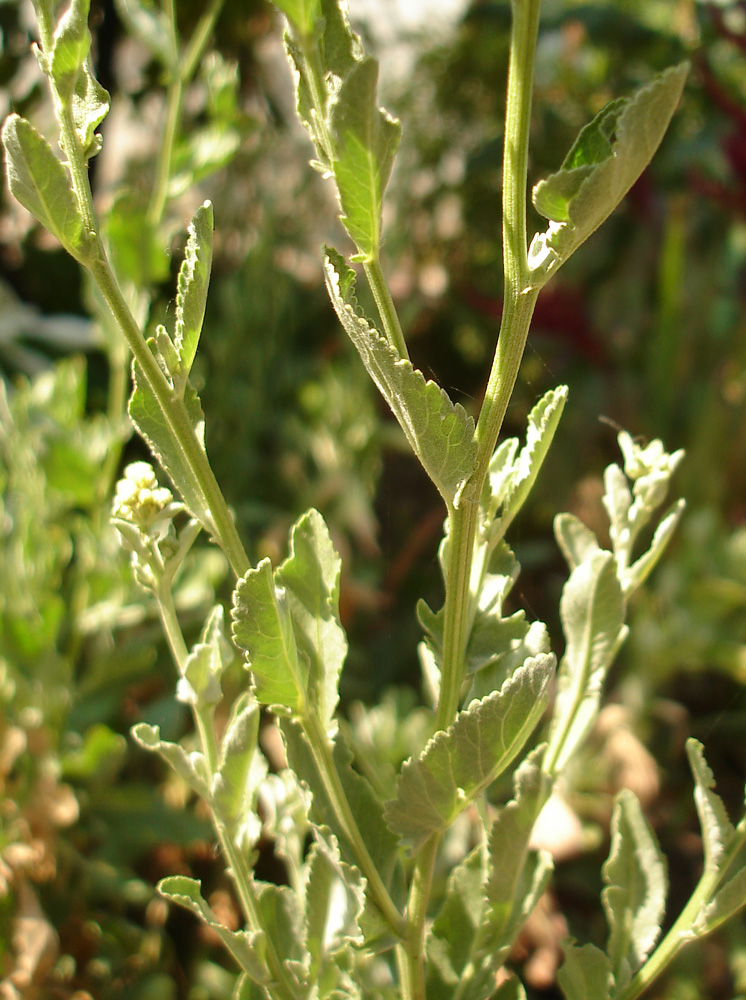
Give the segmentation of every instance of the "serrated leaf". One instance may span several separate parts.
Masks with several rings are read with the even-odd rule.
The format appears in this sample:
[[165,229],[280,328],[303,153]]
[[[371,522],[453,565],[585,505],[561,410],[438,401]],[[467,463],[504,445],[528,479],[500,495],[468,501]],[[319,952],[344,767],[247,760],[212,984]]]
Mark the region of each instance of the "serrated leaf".
[[459,714],[451,727],[436,734],[419,757],[405,763],[398,781],[396,798],[386,804],[385,818],[390,828],[415,851],[433,834],[447,829],[458,815],[506,769],[526,742],[547,707],[549,682],[554,672],[554,656],[546,655],[530,659],[505,682],[500,690],[471,705]]
[[323,518],[318,511],[311,509],[298,520],[291,533],[290,556],[276,569],[276,583],[284,592],[293,626],[297,647],[308,671],[307,693],[309,702],[330,734],[337,729],[333,719],[338,699],[339,676],[347,653],[347,641],[339,620],[339,587],[341,560],[335,549]]
[[674,533],[680,521],[686,506],[686,500],[680,499],[671,508],[656,527],[649,549],[628,568],[624,578],[625,592],[628,596],[644,582],[657,564]]
[[[156,397],[143,376],[137,363],[133,362],[133,390],[128,409],[130,417],[138,432],[144,439],[158,461],[168,474],[188,511],[212,534],[213,529],[209,510],[201,490],[195,480],[189,460],[182,452],[172,429],[172,415],[162,410]],[[204,448],[204,416],[198,396],[188,385],[183,400],[187,415],[193,427],[199,447]]]
[[94,77],[86,60],[82,66],[76,80],[72,96],[72,111],[74,124],[85,159],[89,159],[101,150],[101,140],[95,131],[109,112],[110,104],[110,96]]
[[613,211],[647,166],[661,142],[681,96],[688,71],[688,64],[680,64],[661,73],[631,98],[615,100],[598,114],[592,123],[584,129],[559,171],[537,184],[533,191],[533,202],[538,211],[551,221],[547,232],[536,234],[529,249],[529,263],[540,286],[578,248]]
[[589,944],[579,947],[572,943],[568,943],[563,947],[564,961],[557,974],[557,980],[567,1000],[599,1000],[614,996],[614,980],[607,955],[594,945]]
[[229,930],[217,918],[201,894],[201,882],[185,876],[171,876],[161,880],[157,887],[159,893],[169,900],[190,911],[203,921],[220,939],[233,956],[242,970],[249,974],[257,983],[269,983],[271,978],[264,961],[265,945],[262,933],[237,932]]
[[337,315],[359,354],[366,368],[392,410],[417,457],[449,506],[457,505],[459,491],[474,470],[476,459],[476,442],[474,438],[474,422],[460,404],[453,404],[443,389],[414,369],[409,361],[400,358],[394,348],[358,313],[354,292],[354,274],[338,253],[327,248],[325,255],[325,271],[328,290]]
[[363,943],[359,920],[364,908],[365,892],[365,881],[357,868],[345,864],[340,858],[337,844],[330,832],[321,830],[309,853],[308,874],[305,895],[305,940],[311,961],[309,979],[313,983],[323,976],[327,982],[325,971],[335,956],[351,947]]
[[626,634],[624,623],[625,605],[612,554],[600,549],[572,572],[563,590],[560,606],[560,613],[566,640],[566,650],[560,665],[548,756],[555,774],[559,773],[592,726],[598,711],[601,692],[607,672]]
[[571,571],[590,558],[600,547],[595,534],[578,518],[574,515],[569,513],[563,513],[556,516],[554,522],[554,531],[556,539]]
[[62,97],[69,99],[75,86],[78,74],[89,52],[91,41],[88,25],[90,0],[70,0],[69,6],[60,19],[54,34],[50,63],[51,74]]
[[80,211],[66,167],[55,155],[50,145],[30,123],[15,113],[7,118],[2,131],[8,186],[13,195],[48,231],[54,235],[71,255],[82,261],[88,259],[94,249],[93,239],[85,231]]
[[209,791],[206,779],[206,766],[203,756],[199,753],[189,754],[178,744],[161,740],[159,727],[141,723],[134,726],[131,731],[132,736],[142,748],[159,754],[173,769],[176,773],[191,789],[204,798],[209,798]]
[[617,990],[622,990],[651,952],[659,935],[665,911],[667,888],[666,862],[653,832],[644,816],[638,799],[630,790],[624,789],[616,796],[612,818],[610,855],[603,867],[603,875],[606,886],[602,893],[602,901],[609,926],[608,955]]
[[330,105],[329,122],[332,135],[332,168],[342,211],[341,221],[358,249],[357,260],[371,261],[377,257],[381,239],[381,215],[384,191],[389,178],[401,135],[400,123],[377,105],[378,62],[371,58],[366,58],[350,67]]
[[293,627],[285,594],[277,589],[269,559],[264,559],[254,568],[250,569],[238,583],[234,592],[232,617],[234,642],[247,652],[247,661],[253,677],[255,696],[260,703],[301,716],[305,710],[307,677],[306,668],[299,658]]
[[739,871],[721,887],[710,902],[704,907],[694,923],[693,930],[697,936],[702,936],[711,932],[746,906],[746,867]]
[[715,786],[714,776],[705,759],[703,745],[698,741],[690,737],[685,744],[690,766],[695,782],[694,797],[702,833],[706,872],[713,872],[717,870],[734,832],[733,827],[721,798],[714,790]]
[[189,234],[184,257],[178,276],[176,305],[175,346],[178,352],[184,379],[188,376],[195,357],[204,318],[212,260],[213,227],[214,223],[212,203],[206,201],[197,211],[189,227]]
[[[258,819],[252,823],[254,801],[259,784],[266,774],[266,765],[257,751],[260,711],[258,703],[250,696],[241,698],[241,706],[234,713],[221,742],[218,766],[212,783],[211,798],[217,813],[227,822],[240,846],[246,841],[250,845],[259,834],[261,825]],[[238,832],[234,829],[239,824],[244,828]]]
[[567,399],[568,391],[567,386],[560,386],[547,392],[531,410],[527,423],[526,443],[519,453],[514,465],[514,471],[509,481],[507,491],[502,503],[502,511],[499,519],[491,530],[500,537],[504,537],[508,528],[525,502],[533,486],[553,439]]
[[220,679],[227,665],[226,656],[230,654],[224,632],[224,612],[222,606],[218,605],[212,609],[207,619],[199,642],[193,648],[186,659],[177,689],[177,696],[179,700],[200,710],[217,704],[222,698]]

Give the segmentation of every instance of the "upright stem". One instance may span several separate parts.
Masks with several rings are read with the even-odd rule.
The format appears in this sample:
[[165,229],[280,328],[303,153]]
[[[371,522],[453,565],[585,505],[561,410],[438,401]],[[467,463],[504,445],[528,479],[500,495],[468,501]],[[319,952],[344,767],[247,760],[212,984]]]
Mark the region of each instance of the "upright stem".
[[434,866],[440,837],[434,833],[418,852],[409,895],[405,941],[399,946],[400,952],[398,961],[401,979],[402,1000],[426,1000],[425,951],[426,919]]
[[513,0],[511,40],[504,141],[502,237],[503,243],[504,305],[496,351],[476,431],[478,446],[476,467],[458,507],[449,512],[449,549],[446,572],[446,596],[444,610],[443,666],[437,720],[440,729],[449,726],[457,713],[465,669],[464,663],[469,620],[471,568],[479,519],[479,504],[493,453],[518,374],[538,291],[531,289],[527,261],[526,209],[528,146],[535,56],[539,22],[540,0]]
[[373,260],[365,263],[364,268],[378,311],[386,336],[402,358],[409,359],[409,355],[401,325],[391,293],[382,271],[379,259],[377,255]]

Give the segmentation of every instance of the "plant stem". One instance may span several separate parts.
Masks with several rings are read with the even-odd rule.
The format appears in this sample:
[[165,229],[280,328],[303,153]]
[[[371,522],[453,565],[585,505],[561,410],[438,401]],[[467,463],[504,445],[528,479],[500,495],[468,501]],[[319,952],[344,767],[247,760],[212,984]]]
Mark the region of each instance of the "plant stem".
[[389,927],[399,939],[405,936],[402,918],[389,893],[367,848],[351,809],[334,760],[330,742],[316,715],[309,711],[300,721],[313,755],[327,794],[341,829],[349,843],[361,872],[367,880],[370,894]]
[[426,1000],[425,953],[425,939],[427,910],[434,867],[440,836],[434,833],[422,847],[418,853],[409,895],[405,940],[399,947],[402,953],[399,962],[401,981],[402,1000]]
[[378,254],[373,260],[365,262],[364,269],[377,307],[384,331],[389,341],[401,357],[408,360],[409,356],[400,321],[387,283],[382,271]]
[[508,81],[503,162],[503,230],[504,307],[495,355],[476,431],[478,446],[476,466],[458,508],[449,511],[449,537],[444,614],[443,661],[437,724],[440,729],[449,726],[457,713],[465,670],[464,662],[470,617],[471,568],[479,519],[479,504],[491,460],[519,371],[538,291],[531,288],[527,261],[526,204],[528,147],[534,64],[539,22],[540,0],[514,0]]

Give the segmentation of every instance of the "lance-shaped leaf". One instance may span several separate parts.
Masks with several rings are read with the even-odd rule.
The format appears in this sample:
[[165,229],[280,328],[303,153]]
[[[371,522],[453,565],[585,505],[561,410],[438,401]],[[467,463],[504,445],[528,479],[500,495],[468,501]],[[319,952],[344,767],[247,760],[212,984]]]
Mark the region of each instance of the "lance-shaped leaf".
[[330,107],[329,120],[332,136],[332,168],[342,211],[341,221],[358,249],[357,260],[368,261],[377,257],[381,239],[381,216],[384,191],[389,178],[401,135],[400,124],[377,105],[378,64],[374,59],[366,58],[353,66],[343,79]]
[[554,520],[554,530],[557,541],[571,571],[575,570],[580,564],[588,560],[600,547],[595,534],[578,518],[574,515],[569,513],[561,513]]
[[530,659],[505,682],[500,690],[471,705],[459,714],[451,727],[436,734],[419,757],[406,762],[398,780],[396,798],[386,804],[386,819],[390,828],[416,851],[432,834],[446,830],[457,816],[506,769],[526,742],[547,707],[549,683],[554,671],[554,656],[545,655]]
[[659,935],[665,911],[667,888],[666,864],[655,835],[646,820],[637,797],[629,789],[623,789],[616,797],[611,827],[611,845],[609,857],[602,868],[606,886],[601,895],[610,931],[607,950],[617,990],[622,990],[651,952]]
[[305,712],[307,671],[298,654],[290,613],[285,594],[276,587],[270,561],[267,557],[261,561],[256,568],[250,569],[238,583],[234,593],[232,618],[234,641],[248,653],[248,665],[252,672],[255,696],[260,703],[299,716]]
[[230,651],[224,632],[224,612],[222,606],[218,605],[213,608],[208,617],[199,641],[191,651],[185,663],[182,675],[177,688],[177,696],[180,701],[200,709],[216,705],[222,698],[220,679],[229,661]]
[[649,549],[632,564],[627,571],[624,578],[625,592],[627,597],[644,582],[657,564],[674,533],[680,521],[686,506],[686,500],[679,499],[671,508],[662,519],[655,530]]
[[631,97],[612,101],[581,132],[558,172],[539,182],[532,191],[535,208],[551,222],[547,231],[534,236],[529,252],[529,263],[535,274],[535,283],[540,285],[594,232],[616,207],[647,166],[661,142],[681,96],[688,70],[688,64],[681,64],[665,71]]
[[564,962],[557,974],[557,980],[567,1000],[599,1000],[614,996],[614,980],[607,955],[593,944],[587,944],[579,948],[573,942],[563,946]]
[[[236,840],[240,842],[247,840],[250,846],[261,832],[261,823],[253,812],[254,801],[259,784],[266,775],[267,769],[265,760],[257,751],[260,710],[258,703],[248,693],[239,699],[221,742],[219,763],[212,784],[212,801],[216,811],[230,827]],[[242,828],[235,832],[237,826]]]
[[357,868],[347,865],[341,860],[337,843],[330,831],[321,828],[309,854],[307,883],[305,889],[305,940],[311,961],[309,979],[312,983],[322,978],[327,983],[334,957],[351,947],[363,943],[359,922],[365,903],[365,881]]
[[213,224],[213,210],[211,202],[205,202],[197,211],[190,225],[184,260],[179,271],[176,302],[175,345],[179,355],[183,379],[187,377],[194,361],[204,318],[212,260]]
[[694,796],[702,833],[706,872],[716,872],[733,836],[734,830],[721,798],[714,790],[715,786],[714,776],[705,759],[702,744],[691,737],[687,741],[686,748],[690,766],[695,780]]
[[14,197],[51,233],[56,237],[69,253],[79,260],[87,259],[94,247],[91,237],[85,232],[81,214],[67,169],[54,153],[49,143],[28,121],[13,113],[5,122],[2,132],[8,186]]
[[265,942],[261,933],[238,932],[229,930],[218,919],[201,894],[201,882],[185,876],[171,876],[161,880],[157,885],[158,892],[170,901],[174,902],[193,913],[213,931],[233,956],[241,969],[247,973],[258,983],[269,983],[271,979],[264,960],[265,950]]
[[52,76],[62,97],[69,100],[75,86],[78,74],[89,53],[91,41],[88,25],[90,0],[70,0],[69,6],[62,16],[55,31],[49,64]]
[[[162,408],[155,394],[146,380],[137,362],[133,362],[133,392],[129,402],[128,412],[134,425],[170,478],[190,514],[196,518],[208,532],[213,533],[212,519],[202,491],[194,476],[189,457],[184,453],[174,432],[174,417],[170,410]],[[198,396],[188,385],[183,400],[172,404],[185,406],[187,417],[193,428],[197,446],[204,450],[204,416]]]
[[86,60],[78,74],[72,97],[72,111],[74,124],[85,159],[89,159],[100,151],[102,143],[101,137],[96,134],[96,130],[108,113],[110,106],[110,96],[94,77]]
[[413,450],[449,506],[457,505],[459,491],[474,470],[476,459],[476,445],[473,420],[459,404],[454,405],[443,389],[414,369],[408,360],[401,359],[384,337],[359,313],[355,298],[354,273],[334,250],[327,249],[325,253],[325,271],[328,290],[337,315],[359,354],[368,372],[391,408]]
[[176,773],[189,787],[203,798],[209,798],[209,791],[207,781],[207,768],[203,755],[197,752],[189,754],[178,744],[161,740],[159,727],[140,722],[132,728],[131,732],[134,739],[142,748],[159,754],[173,769]]
[[526,441],[513,465],[512,474],[509,479],[507,491],[502,501],[502,513],[491,532],[503,538],[505,533],[525,502],[535,482],[542,464],[551,444],[566,402],[568,391],[566,386],[560,386],[547,392],[532,409],[528,417]]
[[308,672],[307,691],[309,703],[330,734],[336,730],[333,718],[338,700],[338,682],[347,651],[346,637],[339,620],[339,587],[341,560],[335,549],[323,518],[318,511],[311,509],[298,520],[291,533],[290,556],[278,567],[275,577],[277,586],[283,591],[291,618],[298,650]]
[[558,691],[555,703],[547,757],[553,774],[558,774],[590,729],[597,714],[602,687],[609,668],[626,634],[624,623],[625,604],[611,552],[599,550],[572,572],[563,590],[560,606],[560,612],[567,645],[558,673]]

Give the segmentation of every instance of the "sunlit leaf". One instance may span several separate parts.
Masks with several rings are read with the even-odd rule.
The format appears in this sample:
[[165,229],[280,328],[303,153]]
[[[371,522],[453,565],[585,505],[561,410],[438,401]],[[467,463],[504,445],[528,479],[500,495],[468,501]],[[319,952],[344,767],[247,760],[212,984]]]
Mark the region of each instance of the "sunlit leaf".
[[451,727],[436,734],[419,757],[406,762],[398,780],[396,798],[386,804],[386,821],[410,848],[417,849],[434,833],[445,830],[462,811],[506,769],[526,742],[547,707],[549,682],[554,672],[554,656],[546,655],[530,659],[507,680],[500,690],[471,705],[459,714]]
[[661,520],[655,530],[649,549],[632,564],[625,575],[625,590],[629,594],[644,582],[657,564],[674,533],[680,521],[686,506],[685,500],[679,499]]
[[325,975],[325,970],[336,955],[362,942],[359,920],[364,908],[364,880],[358,869],[345,864],[341,859],[335,838],[327,831],[321,830],[309,853],[307,883],[305,889],[305,937],[311,963],[309,980],[314,981]]
[[199,642],[191,649],[183,668],[183,674],[177,690],[177,696],[181,701],[198,709],[216,705],[222,698],[220,679],[230,659],[230,651],[224,632],[224,614],[222,606],[218,605],[213,609],[208,617]]
[[203,323],[212,261],[213,211],[211,202],[205,202],[197,211],[190,225],[184,260],[179,271],[176,304],[175,345],[178,352],[184,377],[188,375],[195,357]]
[[713,872],[717,870],[734,832],[733,828],[722,800],[715,790],[715,782],[713,774],[706,761],[702,744],[691,737],[687,741],[686,748],[689,762],[695,781],[694,797],[702,832],[706,871]]
[[89,53],[91,40],[88,24],[90,0],[70,0],[69,5],[62,16],[55,30],[49,64],[52,76],[62,97],[69,99],[75,86],[78,74]]
[[[217,812],[231,828],[243,823],[248,832],[258,836],[262,826],[258,819],[252,823],[254,801],[259,783],[266,775],[266,764],[257,749],[260,715],[259,704],[248,694],[239,699],[220,745],[220,755],[216,772],[212,784],[212,801]],[[245,839],[233,833],[237,841]]]
[[554,530],[557,541],[571,571],[591,557],[600,547],[595,534],[578,518],[574,515],[569,513],[563,513],[556,516],[554,523]]
[[140,723],[132,728],[132,735],[135,740],[142,748],[159,754],[173,769],[185,783],[202,797],[208,798],[209,791],[206,779],[206,766],[203,755],[199,753],[188,754],[180,745],[167,741],[161,740],[159,727],[144,723]]
[[457,503],[459,490],[474,470],[476,455],[473,420],[459,404],[454,405],[443,389],[414,369],[408,360],[401,359],[381,334],[359,313],[355,299],[354,274],[336,251],[326,249],[325,270],[328,290],[338,316],[368,371],[398,420],[414,452],[448,505]]

